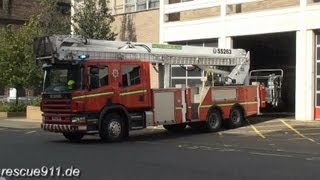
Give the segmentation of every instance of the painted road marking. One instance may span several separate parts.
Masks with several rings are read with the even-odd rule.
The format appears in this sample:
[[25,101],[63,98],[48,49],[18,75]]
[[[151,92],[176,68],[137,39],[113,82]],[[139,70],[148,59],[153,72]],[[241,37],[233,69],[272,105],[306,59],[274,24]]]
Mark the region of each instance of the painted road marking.
[[257,134],[262,138],[265,139],[266,138],[255,126],[251,124],[249,120],[246,120],[251,127],[255,132]]
[[306,158],[306,160],[311,161],[320,161],[320,157],[309,157],[311,158]]
[[266,153],[254,152],[250,152],[250,154],[257,155],[270,156],[285,157],[293,157],[290,155],[277,154],[271,153]]
[[37,132],[35,131],[30,131],[28,132],[24,133],[26,134],[31,134]]
[[307,137],[294,128],[289,124],[282,120],[279,120],[290,129],[300,136],[314,143],[316,143],[316,141],[311,138]]

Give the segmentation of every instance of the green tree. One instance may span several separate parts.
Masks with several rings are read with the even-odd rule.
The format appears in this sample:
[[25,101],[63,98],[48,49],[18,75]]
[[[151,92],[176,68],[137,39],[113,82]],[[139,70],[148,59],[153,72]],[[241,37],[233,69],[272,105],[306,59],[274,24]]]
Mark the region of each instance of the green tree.
[[86,38],[111,40],[114,40],[117,34],[111,31],[111,24],[114,20],[114,18],[111,14],[109,9],[107,5],[107,0],[101,0],[98,1],[94,0],[85,0],[83,3],[79,4],[74,7],[75,13],[72,18],[74,23],[72,25],[74,29],[75,34],[80,35]]
[[[33,17],[20,27],[19,28],[9,25],[4,28],[0,30],[0,84],[8,85],[17,89],[20,87],[33,88],[39,87],[41,84],[42,75],[40,67],[36,65],[33,53],[33,39],[43,33],[40,28],[39,17]],[[15,102],[18,103],[18,96]]]
[[41,0],[40,5],[41,5],[40,18],[40,24],[44,35],[63,34],[70,34],[71,32],[71,9],[70,5],[62,3],[62,2],[54,0]]

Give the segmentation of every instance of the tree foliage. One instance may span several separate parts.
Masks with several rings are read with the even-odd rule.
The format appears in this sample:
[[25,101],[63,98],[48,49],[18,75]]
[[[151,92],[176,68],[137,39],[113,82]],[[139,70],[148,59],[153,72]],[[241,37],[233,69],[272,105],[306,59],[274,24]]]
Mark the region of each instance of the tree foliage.
[[59,5],[61,2],[54,0],[41,0],[40,5],[41,5],[41,9],[39,17],[40,17],[40,24],[44,35],[63,34],[70,34],[71,32],[71,12],[70,7],[66,3],[65,6]]
[[114,40],[117,34],[111,31],[111,24],[114,20],[114,18],[111,14],[109,9],[107,5],[107,0],[101,0],[98,1],[94,0],[85,0],[82,4],[78,4],[74,7],[75,13],[72,18],[74,23],[72,25],[74,29],[75,34],[80,35],[86,38],[111,40]]
[[38,17],[33,17],[23,25],[19,28],[9,25],[2,29],[0,29],[0,84],[4,85],[8,85],[14,87],[25,87],[30,88],[39,87],[41,79],[41,69],[36,65],[33,54],[33,39],[38,36],[42,34]]

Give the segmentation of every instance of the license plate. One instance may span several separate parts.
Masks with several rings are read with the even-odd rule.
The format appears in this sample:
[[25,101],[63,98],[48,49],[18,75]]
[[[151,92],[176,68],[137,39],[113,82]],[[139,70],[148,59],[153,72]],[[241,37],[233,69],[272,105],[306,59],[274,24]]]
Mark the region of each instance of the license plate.
[[52,117],[52,120],[56,121],[60,121],[61,119],[61,117]]

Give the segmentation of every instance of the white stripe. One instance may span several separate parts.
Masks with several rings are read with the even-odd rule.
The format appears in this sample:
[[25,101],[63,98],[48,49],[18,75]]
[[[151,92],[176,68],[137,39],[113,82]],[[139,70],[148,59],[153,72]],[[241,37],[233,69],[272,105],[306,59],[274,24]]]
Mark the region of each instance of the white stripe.
[[28,131],[30,132],[26,132],[25,134],[29,134],[37,132],[35,131]]

